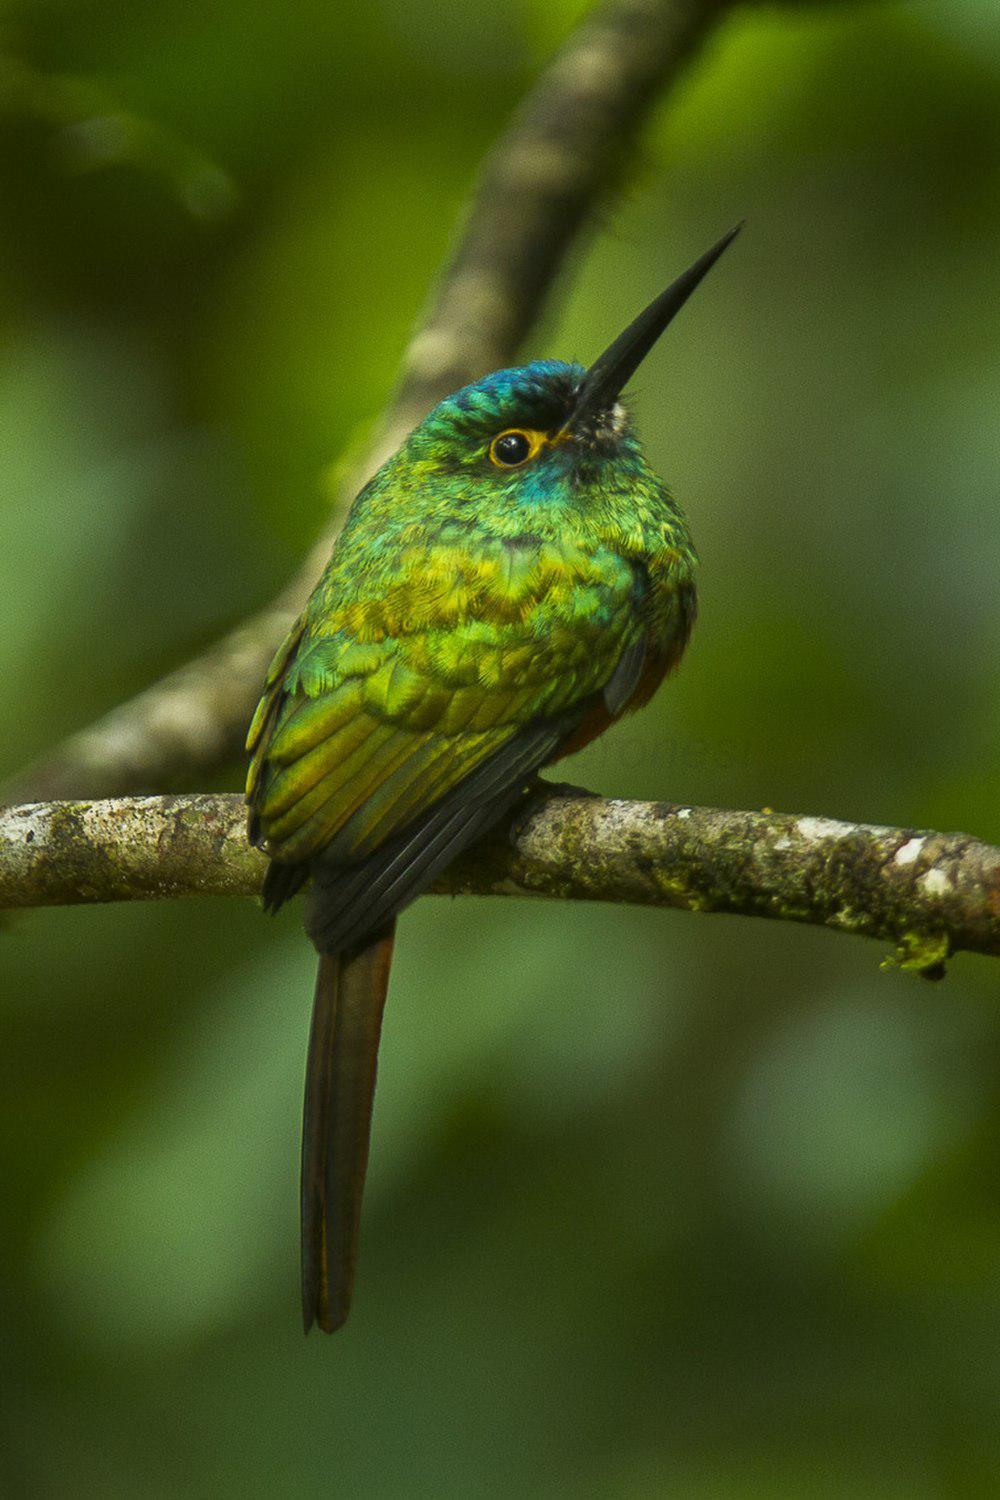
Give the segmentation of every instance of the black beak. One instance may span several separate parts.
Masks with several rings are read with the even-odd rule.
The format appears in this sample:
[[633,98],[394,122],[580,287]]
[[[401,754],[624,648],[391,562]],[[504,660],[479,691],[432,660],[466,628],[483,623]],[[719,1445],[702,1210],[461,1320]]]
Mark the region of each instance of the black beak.
[[741,223],[734,227],[646,307],[592,364],[578,388],[570,425],[581,417],[610,409],[632,375],[693,292],[743,227]]

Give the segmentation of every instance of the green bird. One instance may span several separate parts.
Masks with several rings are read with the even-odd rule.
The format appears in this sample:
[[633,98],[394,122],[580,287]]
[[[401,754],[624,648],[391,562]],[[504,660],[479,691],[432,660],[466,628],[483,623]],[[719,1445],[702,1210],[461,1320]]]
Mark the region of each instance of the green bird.
[[396,917],[463,850],[515,806],[544,766],[585,745],[623,713],[645,704],[684,651],[695,617],[694,551],[683,512],[649,465],[619,394],[660,335],[738,232],[738,225],[653,301],[589,368],[548,360],[493,373],[437,404],[355,499],[318,586],[271,664],[248,736],[249,839],[271,858],[262,893],[267,910],[275,910],[308,881],[305,927],[320,956],[307,1064],[302,1147],[302,1291],[304,1325],[332,1332],[346,1320],[352,1294],[379,1041]]

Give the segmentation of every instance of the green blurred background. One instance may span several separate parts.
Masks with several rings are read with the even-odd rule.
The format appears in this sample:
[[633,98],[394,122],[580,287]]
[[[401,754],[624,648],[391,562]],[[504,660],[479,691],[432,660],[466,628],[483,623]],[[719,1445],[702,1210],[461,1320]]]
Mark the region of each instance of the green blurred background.
[[[942,986],[879,970],[877,946],[822,932],[725,918],[574,906],[427,900],[404,918],[386,1027],[358,1297],[345,1333],[302,1341],[297,1312],[297,1134],[313,958],[292,911],[268,923],[249,901],[58,911],[17,918],[3,933],[0,1173],[0,1487],[17,1496],[970,1496],[1000,1494],[1000,1018],[997,964],[962,956]],[[702,557],[702,616],[682,672],[650,709],[568,766],[567,774],[605,792],[961,829],[999,840],[1000,27],[992,0],[953,3],[742,11],[730,18],[649,130],[622,202],[610,207],[529,352],[591,357],[647,298],[739,216],[750,228],[643,371],[634,402],[655,460],[688,506]],[[307,0],[22,0],[0,17],[0,771],[12,771],[260,605],[295,566],[322,522],[335,464],[357,448],[382,401],[478,159],[582,5],[561,0],[379,0],[360,8]]]

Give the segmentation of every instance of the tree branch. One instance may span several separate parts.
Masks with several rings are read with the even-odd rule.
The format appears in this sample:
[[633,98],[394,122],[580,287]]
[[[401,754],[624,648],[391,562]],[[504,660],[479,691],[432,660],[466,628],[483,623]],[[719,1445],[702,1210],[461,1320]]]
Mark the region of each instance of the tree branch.
[[[732,913],[819,925],[892,942],[899,965],[939,978],[946,958],[959,949],[1000,957],[1000,849],[964,835],[873,826],[813,817],[549,795],[464,856],[435,886],[436,892],[551,897]],[[266,859],[246,843],[244,801],[234,794],[26,805],[0,811],[0,908],[200,895],[253,895],[259,890]]]
[[730,0],[606,0],[581,25],[539,80],[483,165],[459,240],[403,361],[399,382],[363,465],[345,485],[329,526],[295,578],[275,601],[203,654],[64,742],[7,786],[5,800],[115,794],[196,782],[237,756],[271,655],[300,609],[324,564],[346,508],[358,488],[434,403],[470,379],[513,361],[579,231],[603,194],[613,186],[652,104],[728,5]]

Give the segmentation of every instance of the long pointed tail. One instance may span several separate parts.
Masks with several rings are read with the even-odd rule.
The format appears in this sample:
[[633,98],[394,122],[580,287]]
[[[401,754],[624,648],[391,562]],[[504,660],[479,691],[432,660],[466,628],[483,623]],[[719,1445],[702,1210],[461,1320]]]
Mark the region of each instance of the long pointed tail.
[[303,1123],[301,1185],[302,1307],[306,1333],[315,1321],[326,1333],[334,1332],[346,1321],[352,1296],[362,1198],[366,1169],[382,1016],[388,985],[395,925],[394,921],[362,946],[320,958],[308,1052]]

